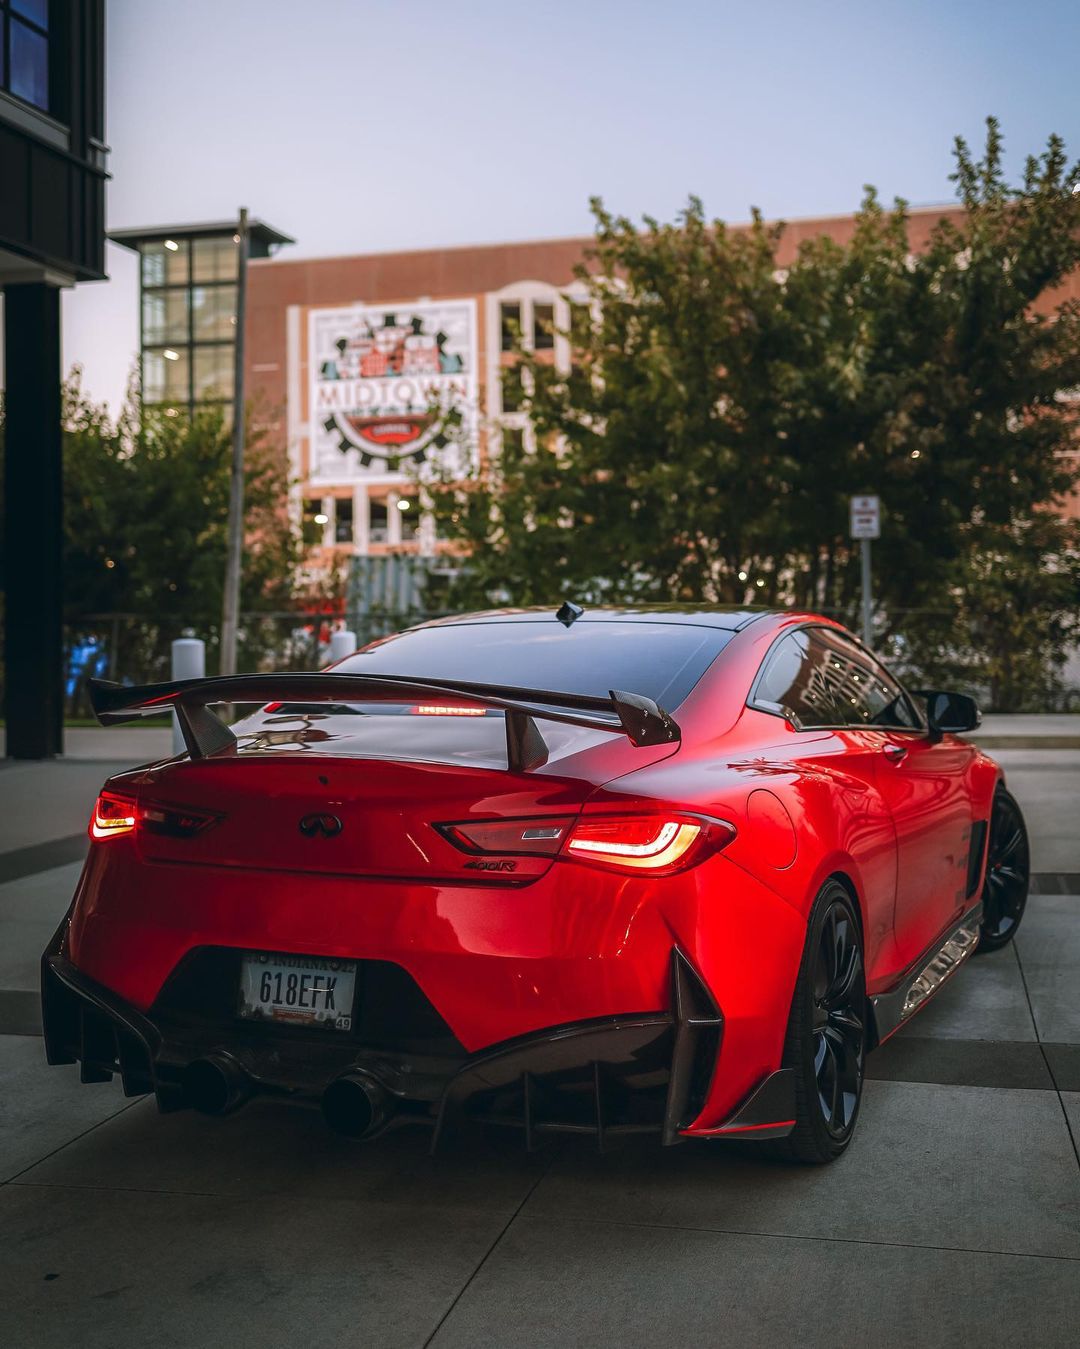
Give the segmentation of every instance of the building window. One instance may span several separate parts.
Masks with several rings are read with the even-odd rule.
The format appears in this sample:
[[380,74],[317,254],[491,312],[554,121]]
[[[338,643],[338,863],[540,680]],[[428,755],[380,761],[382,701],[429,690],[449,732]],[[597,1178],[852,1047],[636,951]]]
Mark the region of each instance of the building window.
[[191,307],[193,322],[193,336],[195,341],[234,341],[236,322],[236,289],[235,285],[205,286],[195,285],[191,292]]
[[535,350],[550,350],[554,348],[555,340],[554,306],[550,304],[533,303],[533,344]]
[[524,430],[520,428],[504,428],[502,432],[502,447],[504,455],[514,459],[520,459],[524,452]]
[[0,85],[13,95],[45,112],[49,112],[49,77],[48,0],[0,0]]
[[500,303],[501,350],[506,351],[514,350],[521,327],[521,304],[516,302],[510,303]]
[[143,243],[141,250],[142,268],[142,284],[144,288],[168,286],[187,286],[189,282],[189,245],[187,240],[170,240]]
[[341,544],[349,544],[353,542],[354,534],[354,505],[352,497],[338,497],[335,503],[335,542]]
[[188,350],[186,346],[146,349],[143,354],[143,399],[148,404],[164,403],[188,405],[190,397],[190,370]]
[[368,502],[369,543],[378,544],[385,544],[388,540],[388,531],[389,521],[388,504],[386,500],[371,497]]
[[192,258],[192,278],[195,283],[233,282],[238,278],[239,252],[235,239],[229,236],[197,238],[193,241]]
[[143,341],[148,345],[178,343],[186,346],[190,339],[189,326],[188,293],[187,289],[143,291]]
[[[140,244],[142,288],[142,342],[144,353],[144,398],[147,404],[165,399],[182,403],[190,413],[199,402],[229,402],[233,399],[239,250],[231,232],[215,235],[147,240]],[[177,353],[177,369],[169,371],[160,363],[169,357],[152,349],[166,346]]]
[[234,347],[230,345],[196,346],[194,350],[194,398],[195,402],[209,400],[232,400],[234,384]]
[[420,512],[415,498],[402,496],[398,498],[397,507],[400,515],[401,541],[406,542],[415,540],[418,536],[420,524]]
[[323,541],[323,532],[328,518],[323,511],[321,498],[305,498],[303,502],[302,515],[302,540],[305,547],[312,547],[320,545]]

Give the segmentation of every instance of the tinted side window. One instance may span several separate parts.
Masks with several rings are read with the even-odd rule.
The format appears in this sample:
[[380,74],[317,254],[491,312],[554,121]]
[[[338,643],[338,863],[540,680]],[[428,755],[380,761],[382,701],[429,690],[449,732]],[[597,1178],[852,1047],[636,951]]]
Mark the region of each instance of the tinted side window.
[[881,667],[841,634],[830,632],[822,638],[831,650],[830,661],[836,697],[844,724],[869,725],[917,729],[920,723],[910,701],[899,684]]
[[800,630],[782,639],[769,655],[754,695],[754,702],[789,715],[800,727],[835,725],[841,718],[836,696],[835,672],[831,659],[832,653],[814,630]]

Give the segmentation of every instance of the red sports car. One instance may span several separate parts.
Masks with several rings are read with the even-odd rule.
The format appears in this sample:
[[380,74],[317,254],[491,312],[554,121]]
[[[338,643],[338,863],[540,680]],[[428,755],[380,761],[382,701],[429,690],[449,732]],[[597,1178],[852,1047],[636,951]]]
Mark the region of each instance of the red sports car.
[[[972,952],[1008,943],[1024,914],[1029,850],[1022,816],[995,763],[957,735],[979,724],[972,699],[943,692],[910,693],[842,626],[813,614],[714,608],[592,609],[565,604],[557,611],[500,611],[434,621],[372,644],[326,673],[234,676],[134,688],[96,682],[93,703],[104,724],[174,708],[188,753],[111,777],[94,807],[90,852],[69,913],[43,957],[43,1030],[50,1063],[79,1063],[83,1082],[121,1077],[126,1094],[155,1093],[159,1106],[226,1113],[257,1093],[319,1104],[333,1128],[364,1138],[402,1122],[428,1125],[435,1141],[472,1119],[521,1127],[528,1146],[555,1132],[612,1136],[654,1130],[667,1145],[685,1138],[757,1138],[801,1162],[829,1162],[849,1144],[858,1116],[866,1053],[909,1019]],[[256,703],[249,717],[228,726],[211,707]]]

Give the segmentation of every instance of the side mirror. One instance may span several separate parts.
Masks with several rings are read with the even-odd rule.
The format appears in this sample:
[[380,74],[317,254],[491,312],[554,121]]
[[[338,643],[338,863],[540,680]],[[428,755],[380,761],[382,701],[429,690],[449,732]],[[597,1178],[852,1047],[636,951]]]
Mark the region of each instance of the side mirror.
[[975,730],[981,723],[981,714],[973,698],[960,693],[937,690],[917,690],[918,695],[925,700],[927,708],[927,718],[932,736],[938,740],[945,733],[959,734]]

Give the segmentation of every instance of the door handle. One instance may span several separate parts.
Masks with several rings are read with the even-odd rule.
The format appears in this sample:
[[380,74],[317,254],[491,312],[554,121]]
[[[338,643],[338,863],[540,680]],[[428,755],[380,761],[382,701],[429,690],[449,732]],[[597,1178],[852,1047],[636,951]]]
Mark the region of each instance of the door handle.
[[891,763],[898,764],[908,755],[908,749],[906,746],[893,743],[883,746],[883,753]]

